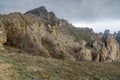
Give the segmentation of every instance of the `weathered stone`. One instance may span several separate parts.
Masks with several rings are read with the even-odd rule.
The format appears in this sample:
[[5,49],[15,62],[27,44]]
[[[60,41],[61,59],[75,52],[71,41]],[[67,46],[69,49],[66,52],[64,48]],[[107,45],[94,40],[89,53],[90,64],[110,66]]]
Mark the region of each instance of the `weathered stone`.
[[3,44],[5,44],[7,39],[7,38],[6,34],[5,29],[2,23],[0,21],[0,50],[4,50]]
[[114,61],[118,61],[119,57],[119,45],[114,35],[110,34],[108,29],[106,32],[105,30],[105,34],[103,36],[100,34],[97,35],[95,39],[93,39],[93,44],[92,42],[93,46],[93,60],[98,61],[109,61],[107,60],[111,61],[109,60]]
[[17,12],[6,15],[0,15],[0,46],[3,46],[3,44],[18,47],[26,51],[31,53],[36,54],[47,57],[52,57],[58,59],[74,60],[85,61],[93,61],[91,60],[98,61],[118,61],[120,57],[120,52],[119,48],[120,48],[118,43],[116,40],[116,39],[118,35],[110,35],[110,31],[108,30],[106,30],[104,34],[100,33],[99,34],[95,34],[92,29],[86,28],[76,28],[72,25],[67,22],[66,20],[62,19],[58,19],[53,12],[48,12],[44,6],[37,8],[27,12],[24,16],[23,14]]
[[110,57],[111,60],[116,61],[118,60],[118,56],[119,52],[118,54],[119,50],[119,45],[114,36],[112,35],[108,35],[106,40],[107,44],[107,47]]
[[93,42],[93,51],[92,49],[93,53],[92,51],[93,60],[98,62],[99,60],[100,62],[100,56],[102,48],[102,44],[103,44],[101,40],[101,38],[98,34],[98,36]]
[[25,13],[26,14],[33,14],[33,15],[42,17],[46,18],[48,14],[48,13],[47,9],[43,6],[40,7],[32,10],[31,10]]
[[107,57],[107,51],[105,47],[104,42],[103,44],[101,54],[101,61],[106,61]]
[[85,46],[81,48],[83,49],[80,50],[80,52],[78,52],[78,56],[77,54],[78,58],[77,60],[84,61],[92,61],[92,54],[90,49],[87,49]]

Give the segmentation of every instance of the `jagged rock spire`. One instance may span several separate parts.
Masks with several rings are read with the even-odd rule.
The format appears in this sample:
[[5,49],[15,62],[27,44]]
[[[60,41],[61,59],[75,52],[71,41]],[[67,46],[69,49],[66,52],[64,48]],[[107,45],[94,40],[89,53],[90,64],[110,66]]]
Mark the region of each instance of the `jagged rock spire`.
[[38,8],[36,8],[25,13],[26,14],[32,14],[36,16],[39,16],[46,17],[48,13],[47,9],[43,6],[42,6]]

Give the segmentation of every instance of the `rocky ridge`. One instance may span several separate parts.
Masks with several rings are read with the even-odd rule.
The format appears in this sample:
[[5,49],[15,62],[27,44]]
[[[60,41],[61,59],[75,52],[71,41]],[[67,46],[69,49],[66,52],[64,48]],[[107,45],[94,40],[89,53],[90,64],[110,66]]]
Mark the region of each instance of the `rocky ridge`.
[[80,61],[118,61],[120,60],[119,55],[120,57],[119,46],[119,45],[115,35],[109,34],[109,32],[105,32],[104,34],[98,34],[93,32],[92,29],[86,28],[85,29],[79,28],[79,29],[74,27],[74,26],[66,21],[67,20],[57,18],[55,14],[52,12],[48,12],[46,8],[43,6],[40,7],[29,11],[24,14],[18,12],[7,14],[9,15],[1,15],[0,18],[0,49],[3,50],[4,50],[4,45],[13,46],[17,47],[28,52],[36,55],[40,55],[46,57],[50,57],[58,59],[72,60],[75,61],[75,60]]

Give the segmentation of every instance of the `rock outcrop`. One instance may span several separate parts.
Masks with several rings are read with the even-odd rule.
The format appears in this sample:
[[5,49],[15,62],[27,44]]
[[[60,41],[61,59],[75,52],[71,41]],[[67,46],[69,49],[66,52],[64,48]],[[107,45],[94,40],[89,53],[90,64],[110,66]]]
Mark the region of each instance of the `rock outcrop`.
[[84,47],[80,50],[78,57],[78,60],[83,61],[92,61],[92,54],[91,50]]
[[[71,36],[70,35],[71,39],[70,41],[66,41],[69,40],[69,35],[65,34],[61,33],[63,32],[59,32],[60,30],[56,27],[59,27],[59,21],[57,24],[57,19],[54,13],[52,12],[48,12],[44,7],[40,7],[40,10],[39,8],[31,11],[28,14],[24,15],[20,13],[13,13],[6,15],[3,16],[3,18],[1,18],[1,22],[3,23],[3,28],[5,28],[6,32],[4,31],[7,36],[6,39],[8,41],[1,41],[2,45],[5,43],[6,45],[15,46],[20,48],[26,51],[31,53],[36,54],[47,57],[51,57],[59,59],[64,59],[75,60],[74,55],[76,54],[72,53],[69,53],[69,52],[68,48],[69,48],[71,51],[73,47],[68,47],[69,46],[68,43],[69,45],[72,41],[73,46],[77,46],[75,45],[78,44],[73,41]],[[37,18],[35,13],[31,13],[34,12],[36,12],[37,9],[38,13],[37,11]],[[2,33],[1,37],[3,35]],[[62,28],[62,25],[61,26]]]
[[22,48],[23,49],[30,52],[34,52],[38,54],[41,53],[42,56],[44,52],[46,56],[49,56],[42,46],[41,45],[41,41],[40,43],[41,39],[40,34],[38,27],[38,24],[34,21],[28,19],[30,18],[23,15],[20,13],[11,13],[11,14],[4,16],[3,15],[3,19],[2,21],[4,25],[4,27],[6,30],[7,40],[6,44],[9,45],[10,45]]
[[102,34],[98,34],[94,33],[92,29],[86,28],[76,28],[71,24],[66,21],[67,20],[57,18],[55,14],[52,12],[48,12],[46,8],[43,6],[29,11],[24,14],[18,13],[20,12],[11,13],[7,15],[0,15],[0,48],[3,49],[3,45],[6,44],[4,45],[14,46],[24,50],[32,54],[40,55],[46,57],[50,57],[58,59],[74,60],[83,61],[118,61],[119,59],[120,54],[119,51],[119,45],[114,35],[109,34],[109,31],[106,31],[104,35],[101,33]]
[[106,30],[104,35],[102,34],[97,34],[95,38],[94,36],[94,40],[93,38],[91,42],[90,41],[92,48],[90,49],[94,49],[92,51],[93,56],[92,54],[93,58],[93,60],[96,61],[118,61],[119,59],[120,54],[119,53],[120,48],[118,43],[114,35],[113,34],[109,34],[109,33],[108,29],[107,32]]
[[108,55],[105,45],[103,44],[101,51],[101,56],[100,54],[101,58],[101,61],[106,61],[107,59],[107,55]]
[[3,44],[5,44],[7,40],[6,33],[4,32],[6,32],[4,27],[2,23],[0,21],[0,50],[4,50]]
[[32,10],[31,10],[25,13],[26,14],[35,14],[33,15],[38,16],[46,18],[48,14],[48,13],[47,9],[43,6],[40,7]]
[[86,42],[85,41],[81,41],[81,47],[80,47],[76,56],[78,61],[92,61],[92,54],[91,50],[86,47]]
[[106,45],[108,52],[108,56],[110,57],[107,57],[113,61],[117,61],[119,58],[119,45],[117,41],[113,35],[108,35],[106,41]]

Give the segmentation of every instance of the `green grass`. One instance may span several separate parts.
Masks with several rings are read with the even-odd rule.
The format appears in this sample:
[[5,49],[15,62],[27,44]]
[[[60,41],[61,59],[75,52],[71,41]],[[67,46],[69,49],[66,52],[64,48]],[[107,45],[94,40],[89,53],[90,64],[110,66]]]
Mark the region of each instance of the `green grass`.
[[17,76],[21,79],[19,80],[34,80],[28,76],[25,75],[27,74],[26,70],[22,70],[25,68],[23,68],[18,64],[14,61],[13,61],[6,57],[1,53],[0,54],[0,60],[1,60],[5,61],[1,63],[7,63],[12,65],[12,67],[11,67],[13,70],[18,72],[19,74],[19,76]]
[[88,32],[84,31],[81,31],[78,29],[74,27],[68,27],[68,29],[70,33],[70,35],[73,35],[76,39],[76,41],[80,41],[83,40],[88,41],[91,35],[90,36],[90,32],[86,31]]
[[77,62],[73,61],[59,60],[48,58],[41,57],[39,56],[35,56],[27,54],[21,54],[12,52],[10,53],[6,53],[0,54],[0,59],[4,60],[4,62],[8,63],[13,65],[13,69],[18,72],[19,76],[18,76],[20,80],[119,80],[120,78],[120,63],[105,63],[87,62]]

